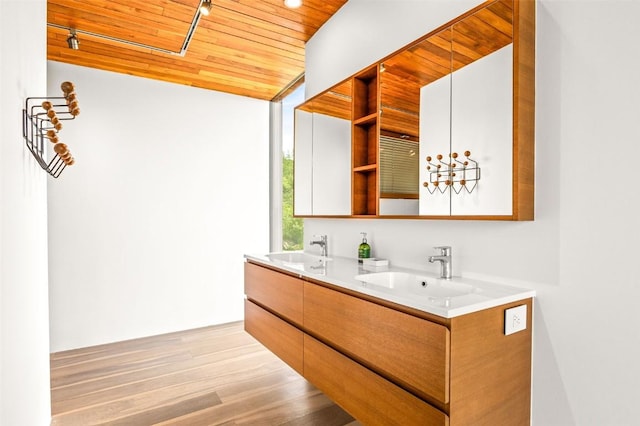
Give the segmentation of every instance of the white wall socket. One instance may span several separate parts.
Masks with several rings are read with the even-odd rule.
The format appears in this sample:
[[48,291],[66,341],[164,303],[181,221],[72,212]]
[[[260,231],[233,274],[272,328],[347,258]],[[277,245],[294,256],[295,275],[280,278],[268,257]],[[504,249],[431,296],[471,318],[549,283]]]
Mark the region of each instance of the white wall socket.
[[516,307],[505,310],[505,335],[509,335],[526,329],[527,325],[527,305],[521,305]]

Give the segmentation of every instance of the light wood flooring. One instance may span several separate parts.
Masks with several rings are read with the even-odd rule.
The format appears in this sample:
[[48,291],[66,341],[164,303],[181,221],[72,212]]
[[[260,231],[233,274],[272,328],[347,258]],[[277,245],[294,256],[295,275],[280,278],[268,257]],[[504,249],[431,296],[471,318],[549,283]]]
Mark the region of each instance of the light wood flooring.
[[324,426],[359,425],[359,423],[244,331],[242,322],[228,324],[56,353],[51,354],[52,426],[122,425],[129,426],[158,425],[184,426],[215,425],[313,425]]

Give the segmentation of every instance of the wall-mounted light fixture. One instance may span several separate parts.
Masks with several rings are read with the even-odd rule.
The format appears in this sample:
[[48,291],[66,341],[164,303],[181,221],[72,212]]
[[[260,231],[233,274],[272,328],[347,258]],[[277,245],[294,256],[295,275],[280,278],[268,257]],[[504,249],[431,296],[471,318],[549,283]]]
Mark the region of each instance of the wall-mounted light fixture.
[[293,8],[297,8],[301,6],[302,2],[302,0],[284,0],[284,3],[286,7]]
[[74,50],[78,50],[79,48],[79,40],[77,37],[75,29],[70,29],[70,33],[68,37],[67,38],[67,43],[69,48]]
[[212,8],[212,1],[210,0],[203,0],[201,4],[199,9],[201,14],[205,16],[207,16],[209,15]]

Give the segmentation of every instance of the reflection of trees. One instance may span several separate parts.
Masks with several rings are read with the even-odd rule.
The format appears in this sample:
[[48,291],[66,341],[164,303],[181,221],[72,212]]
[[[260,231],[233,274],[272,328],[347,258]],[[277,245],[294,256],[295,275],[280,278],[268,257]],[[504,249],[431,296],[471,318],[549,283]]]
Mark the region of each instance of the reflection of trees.
[[282,206],[283,228],[283,250],[303,250],[303,220],[300,218],[293,218],[293,159],[289,153],[283,156],[282,168],[283,172],[282,179]]

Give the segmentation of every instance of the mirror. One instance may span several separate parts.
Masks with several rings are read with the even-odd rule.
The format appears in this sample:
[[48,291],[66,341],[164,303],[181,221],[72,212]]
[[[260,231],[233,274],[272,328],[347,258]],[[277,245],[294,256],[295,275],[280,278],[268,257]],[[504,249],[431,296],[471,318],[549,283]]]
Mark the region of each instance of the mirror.
[[[459,166],[454,169],[460,176],[462,164],[467,161],[469,170],[464,170],[466,176],[452,179],[453,183],[448,191],[452,215],[512,215],[513,139],[513,14],[512,1],[496,1],[452,26],[452,32],[451,121],[451,153],[457,153],[459,158],[448,160]],[[464,186],[459,183],[465,177],[467,181]],[[464,152],[471,152],[469,157],[464,156]],[[477,161],[477,171],[473,169]]]
[[[417,178],[411,173],[415,200],[412,204],[406,195],[397,191],[391,194],[380,193],[380,215],[419,215],[438,216],[461,215],[511,215],[512,137],[512,10],[510,1],[497,1],[441,31],[385,60],[381,68],[381,153],[380,170],[381,176],[390,175],[389,181],[404,183],[409,170],[418,169]],[[403,141],[415,140],[419,146],[419,162],[408,156],[403,168],[385,161],[382,155],[383,146],[389,143],[384,135],[389,131],[397,131],[397,146],[403,146]],[[413,152],[405,147],[403,152]]]
[[[377,195],[378,215],[390,217],[477,218],[533,220],[533,106],[534,8],[512,0],[497,0],[465,15],[440,31],[416,42],[380,62],[378,70],[379,96],[378,190]],[[306,146],[295,152],[296,171],[306,163],[322,173],[310,172],[308,215],[350,215],[349,208],[329,203],[320,186],[340,167],[349,173],[349,161],[338,166],[339,159],[350,158],[351,152],[340,141],[341,151],[326,152],[332,144],[319,134],[320,115],[351,120],[351,87],[348,80],[298,107],[301,113],[306,111],[308,125]],[[332,192],[352,186],[347,176],[332,183]],[[519,22],[519,41],[514,49],[514,16]],[[335,105],[337,93],[341,94],[341,113],[337,114]],[[309,151],[312,158],[305,160],[303,155]],[[340,195],[341,199],[351,202],[348,196]]]
[[[380,215],[389,215],[448,214],[448,205],[444,205],[438,210],[434,202],[428,203],[432,208],[426,211],[423,206],[427,199],[424,194],[421,183],[428,179],[422,159],[427,148],[448,153],[450,141],[449,122],[450,106],[451,42],[451,28],[445,30],[422,41],[385,60],[381,67],[380,79],[381,89],[381,124],[380,133],[381,151],[380,172],[381,176]],[[384,155],[390,148],[394,151],[392,155]],[[425,88],[430,88],[425,100]],[[436,200],[442,202],[442,197]]]
[[321,215],[325,216],[342,215],[347,216],[351,214],[351,79],[342,83],[302,104],[295,109],[294,148],[294,214],[298,216]]

